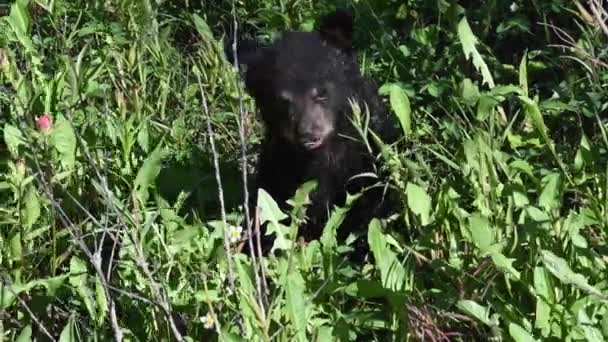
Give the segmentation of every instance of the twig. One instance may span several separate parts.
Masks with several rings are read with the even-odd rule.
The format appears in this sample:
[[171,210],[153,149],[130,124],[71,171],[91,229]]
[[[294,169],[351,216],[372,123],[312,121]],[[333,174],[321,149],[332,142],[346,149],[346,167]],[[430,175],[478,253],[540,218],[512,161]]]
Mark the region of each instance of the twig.
[[601,16],[606,15],[606,12],[602,7],[598,0],[589,0],[588,2],[595,19],[606,36],[608,39],[608,27],[605,22],[604,18]]
[[[239,135],[241,146],[242,177],[244,198],[243,199],[243,205],[245,213],[245,220],[247,229],[249,250],[251,258],[258,295],[259,304],[264,318],[266,317],[265,308],[266,300],[262,288],[258,265],[258,260],[257,260],[253,242],[252,225],[249,207],[249,195],[247,178],[248,174],[247,167],[247,157],[245,133],[246,127],[246,114],[244,108],[243,97],[240,86],[239,78],[238,45],[238,26],[235,1],[233,0],[232,3],[233,30],[233,40],[232,44],[233,60],[233,64],[237,72],[237,77],[235,77],[236,87],[239,99],[239,108],[240,116]],[[259,240],[259,235],[255,237]],[[260,263],[261,267],[263,267],[263,263]]]
[[213,133],[214,135],[211,125],[211,119],[202,82],[200,76],[200,69],[197,64],[198,73],[197,71],[196,74],[202,99],[203,108],[207,121],[207,134],[208,134],[213,156],[213,160],[215,171],[215,176],[217,184],[218,196],[220,204],[221,218],[223,226],[224,236],[224,248],[227,256],[228,266],[228,278],[231,292],[235,294],[235,280],[234,276],[232,254],[230,250],[230,239],[228,229],[222,183],[220,171],[218,154],[216,148]]
[[39,171],[38,182],[57,211],[60,220],[65,227],[76,242],[80,249],[84,252],[100,279],[108,304],[108,313],[114,335],[114,339],[118,342],[123,341],[123,332],[118,322],[116,312],[116,306],[108,287],[107,279],[101,267],[101,259],[98,254],[94,256],[83,241],[81,236],[75,228],[73,223],[69,218],[59,203],[55,199],[51,192],[49,184],[44,179],[41,167],[36,156],[34,154],[34,160]]
[[19,302],[22,307],[27,311],[31,318],[45,335],[49,338],[50,341],[56,341],[49,332],[35,315],[28,306],[27,304],[13,289],[9,278],[2,275],[4,286],[6,288],[12,293]]

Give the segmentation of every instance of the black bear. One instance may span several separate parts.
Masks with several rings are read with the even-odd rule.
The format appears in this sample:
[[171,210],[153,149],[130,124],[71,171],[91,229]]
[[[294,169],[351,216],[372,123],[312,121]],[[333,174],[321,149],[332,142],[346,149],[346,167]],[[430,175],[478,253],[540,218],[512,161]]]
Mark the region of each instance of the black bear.
[[[369,108],[369,128],[386,143],[393,143],[400,137],[395,118],[387,109],[378,94],[378,88],[373,82],[362,77],[352,44],[354,18],[349,10],[340,9],[322,18],[319,30],[312,32],[286,32],[271,44],[266,45],[253,40],[239,40],[237,56],[239,63],[245,67],[245,87],[255,100],[266,129],[257,166],[257,174],[250,191],[251,207],[255,208],[257,188],[264,188],[285,210],[286,202],[304,182],[315,179],[318,183],[310,198],[311,203],[306,212],[307,222],[299,228],[300,235],[307,240],[318,238],[333,207],[344,205],[347,193],[355,193],[378,181],[356,176],[375,171],[375,151],[369,149],[352,123],[353,112],[350,99],[355,100],[362,109]],[[368,191],[357,201],[338,230],[338,237],[343,238],[351,232],[364,232],[371,218],[385,216],[396,202],[385,198],[385,188],[378,187]],[[226,54],[233,64],[232,47],[228,44]]]

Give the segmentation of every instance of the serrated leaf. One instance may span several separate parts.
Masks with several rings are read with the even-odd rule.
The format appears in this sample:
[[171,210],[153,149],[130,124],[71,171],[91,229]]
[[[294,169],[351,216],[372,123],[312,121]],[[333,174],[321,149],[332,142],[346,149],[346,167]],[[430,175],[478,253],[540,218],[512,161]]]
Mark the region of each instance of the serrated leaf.
[[288,316],[295,330],[295,335],[298,341],[307,341],[306,336],[306,326],[307,322],[306,309],[306,303],[307,297],[305,294],[305,283],[298,269],[292,269],[287,277],[285,302]]
[[510,323],[509,326],[509,333],[513,339],[517,342],[533,342],[537,341],[531,334],[519,325],[514,323]]
[[407,202],[410,210],[415,214],[419,216],[421,221],[421,225],[427,225],[430,221],[431,202],[431,198],[424,189],[417,185],[413,183],[409,183],[406,187]]
[[557,256],[551,252],[546,250],[541,250],[541,259],[547,270],[556,277],[563,283],[573,285],[582,290],[588,293],[605,299],[606,298],[601,291],[589,284],[584,276],[573,271],[568,264],[563,258]]
[[347,193],[347,198],[344,207],[336,207],[332,212],[323,229],[323,233],[319,240],[321,242],[324,251],[329,251],[337,245],[336,235],[337,237],[337,228],[341,225],[345,218],[347,214],[350,210],[355,201],[361,196],[361,194],[351,195]]
[[292,244],[289,238],[288,229],[289,228],[279,223],[283,220],[288,217],[286,214],[281,211],[278,205],[274,200],[264,189],[260,188],[258,191],[257,205],[259,209],[260,224],[268,223],[266,235],[267,234],[275,233],[275,240],[271,251],[278,249],[289,249]]
[[141,204],[145,204],[149,197],[149,188],[152,187],[161,170],[163,160],[166,153],[163,148],[160,142],[155,149],[146,159],[138,171],[134,184],[134,191]]
[[393,84],[390,91],[390,102],[391,106],[399,120],[404,133],[405,137],[409,137],[411,133],[411,111],[410,102],[404,90],[397,84]]
[[50,144],[56,149],[60,156],[60,162],[66,169],[70,169],[74,166],[76,146],[76,137],[71,124],[63,115],[58,115],[56,123],[52,129],[50,137]]
[[465,57],[468,61],[471,57],[474,66],[482,75],[483,83],[487,83],[490,88],[494,88],[495,84],[490,72],[485,62],[475,46],[478,42],[477,38],[473,33],[465,16],[463,17],[458,24],[458,36],[462,46]]
[[18,146],[24,143],[24,138],[22,132],[18,128],[7,123],[4,127],[4,140],[8,149],[14,159],[18,157]]

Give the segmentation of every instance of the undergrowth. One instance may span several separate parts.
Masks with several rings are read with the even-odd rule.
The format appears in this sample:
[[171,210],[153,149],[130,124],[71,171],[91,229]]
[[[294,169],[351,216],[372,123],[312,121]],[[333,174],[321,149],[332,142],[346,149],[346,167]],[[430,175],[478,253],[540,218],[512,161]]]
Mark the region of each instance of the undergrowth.
[[[362,71],[383,85],[380,91],[401,123],[405,139],[393,146],[385,146],[381,156],[389,185],[401,190],[402,208],[389,220],[370,221],[367,235],[336,241],[336,228],[349,206],[334,209],[319,241],[296,242],[295,231],[304,218],[312,183],[303,184],[292,200],[292,211],[282,213],[272,198],[260,191],[261,222],[272,225],[281,254],[258,259],[235,251],[242,235],[244,168],[251,173],[261,130],[253,101],[242,89],[237,70],[224,59],[223,40],[237,18],[242,32],[269,39],[286,30],[312,30],[320,16],[343,2],[336,1],[88,1],[18,0],[0,10],[0,187],[0,333],[3,340],[128,341],[207,340],[236,341],[502,341],[605,341],[608,337],[608,275],[607,264],[608,184],[606,114],[608,103],[607,14],[600,0],[586,2],[558,0],[506,1],[358,1],[351,4],[356,14],[356,40]],[[372,254],[366,263],[352,263],[346,256],[357,238],[368,241]],[[287,215],[295,219],[289,227],[278,222]]]

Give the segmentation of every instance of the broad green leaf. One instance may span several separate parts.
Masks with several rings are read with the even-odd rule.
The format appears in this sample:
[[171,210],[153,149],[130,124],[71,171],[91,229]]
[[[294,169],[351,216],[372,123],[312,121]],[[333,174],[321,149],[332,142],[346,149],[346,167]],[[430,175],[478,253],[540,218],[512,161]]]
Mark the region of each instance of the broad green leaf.
[[533,342],[537,341],[531,334],[519,325],[515,323],[510,323],[509,326],[509,333],[513,339],[517,342]]
[[23,206],[21,210],[22,223],[26,228],[31,228],[40,216],[40,205],[35,187],[31,186],[28,186],[28,189],[23,199]]
[[560,199],[561,195],[561,175],[558,173],[552,173],[547,175],[541,179],[541,183],[542,189],[538,201],[539,206],[547,210],[556,209],[560,207],[561,203]]
[[488,326],[492,326],[493,324],[490,318],[490,313],[489,308],[482,306],[476,302],[471,300],[461,300],[457,302],[457,307],[466,314],[480,321]]
[[515,269],[512,264],[516,259],[512,258],[508,258],[503,254],[495,250],[499,246],[495,245],[491,247],[493,250],[490,254],[490,258],[491,256],[493,262],[498,269],[506,275],[510,275],[517,280],[520,280],[520,272]]
[[63,115],[58,115],[57,120],[52,129],[50,137],[50,144],[59,152],[61,164],[67,169],[71,169],[74,165],[75,160],[76,142],[76,137],[71,124]]
[[24,47],[26,52],[30,52],[34,50],[30,36],[30,20],[27,8],[21,1],[17,1],[12,4],[10,13],[7,20],[11,28],[20,44]]
[[469,217],[469,228],[471,235],[472,241],[483,254],[489,251],[490,246],[494,243],[495,239],[493,230],[490,227],[490,223],[488,219],[484,217],[479,214],[476,214]]
[[39,286],[45,287],[48,296],[54,296],[58,288],[64,283],[68,276],[66,275],[59,276],[43,279],[33,280],[25,284],[12,284],[10,288],[0,281],[0,309],[6,309],[15,302],[15,296]]
[[470,105],[474,105],[478,100],[480,96],[480,93],[477,85],[472,82],[469,78],[465,78],[460,85],[460,96],[462,100],[466,103]]
[[604,299],[606,298],[601,291],[589,284],[583,275],[574,272],[563,258],[557,256],[551,252],[546,250],[541,250],[541,260],[547,269],[564,284],[571,284],[588,293]]
[[162,162],[166,153],[160,142],[155,150],[148,156],[138,171],[134,184],[134,189],[139,200],[142,204],[146,203],[149,197],[148,189],[154,185],[154,181],[158,176],[161,170]]
[[286,305],[287,314],[293,326],[298,341],[307,341],[306,336],[306,326],[307,322],[306,307],[306,303],[307,297],[305,293],[306,285],[298,269],[294,268],[289,271],[289,276],[287,277],[285,305]]
[[19,145],[23,144],[25,140],[22,133],[18,128],[7,123],[4,127],[4,140],[8,149],[14,159],[18,157],[18,149]]
[[535,267],[533,277],[534,287],[537,296],[536,300],[535,323],[535,328],[539,329],[544,337],[547,337],[550,332],[551,328],[550,322],[551,318],[551,307],[550,305],[554,303],[555,299],[553,290],[553,286],[551,278],[545,268],[541,266]]
[[411,134],[411,111],[410,102],[404,90],[397,84],[393,84],[390,91],[390,102],[391,106],[398,118],[402,127],[405,137],[409,137]]
[[382,284],[384,288],[394,291],[400,291],[404,289],[407,274],[405,269],[398,259],[395,253],[389,248],[386,237],[382,232],[380,221],[374,218],[369,224],[368,235],[368,242],[374,256],[376,264],[380,271]]
[[477,38],[473,33],[465,16],[463,17],[458,24],[458,36],[462,46],[465,57],[468,61],[472,57],[473,64],[477,70],[481,72],[482,76],[483,82],[488,84],[489,88],[494,88],[495,84],[490,72],[485,62],[475,46],[478,42]]
[[421,225],[427,225],[430,221],[431,202],[431,198],[424,189],[417,185],[413,183],[408,183],[406,187],[407,200],[408,206],[413,213],[419,216],[421,221]]
[[15,342],[27,342],[31,341],[32,332],[32,328],[31,324],[29,324],[24,328],[22,329],[19,335],[16,339]]

